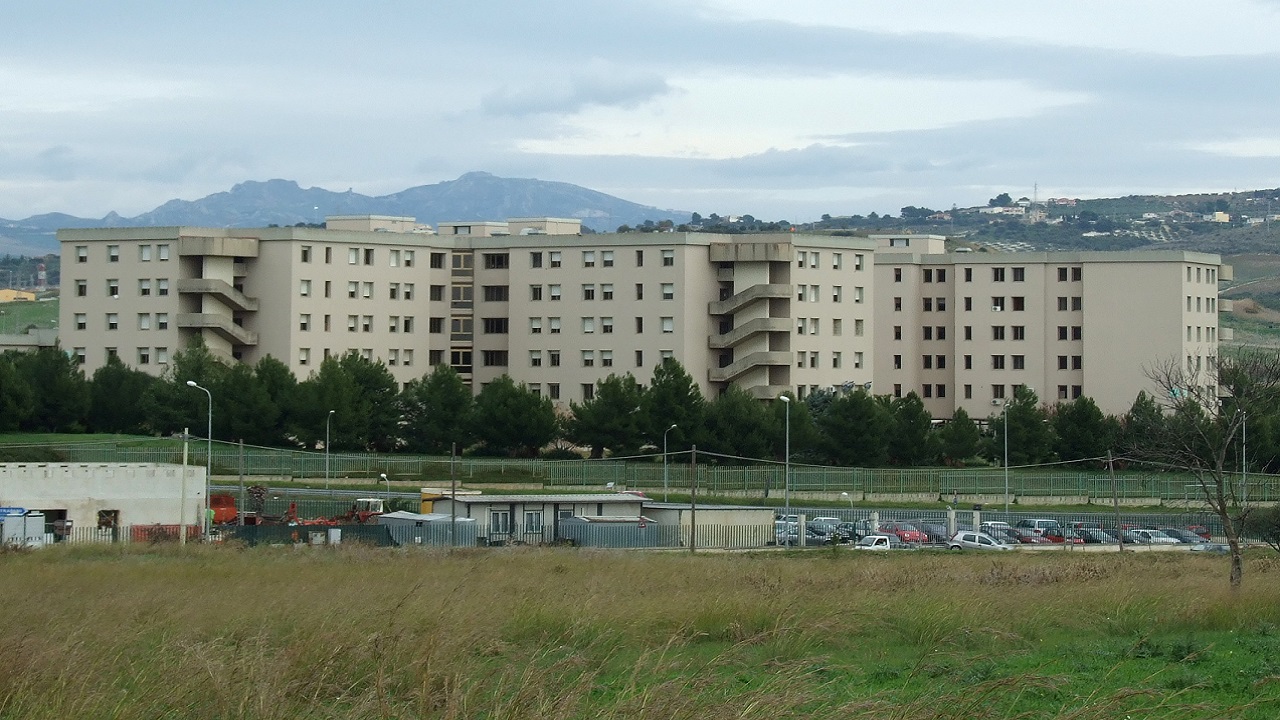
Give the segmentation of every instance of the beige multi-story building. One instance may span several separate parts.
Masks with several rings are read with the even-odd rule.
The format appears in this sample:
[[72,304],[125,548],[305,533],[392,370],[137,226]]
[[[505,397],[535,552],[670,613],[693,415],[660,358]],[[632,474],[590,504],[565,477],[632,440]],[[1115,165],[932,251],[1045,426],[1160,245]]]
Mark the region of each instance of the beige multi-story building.
[[1218,299],[1218,282],[1231,279],[1231,269],[1217,255],[1189,252],[1079,252],[1023,253],[945,252],[943,237],[922,235],[876,235],[875,392],[899,396],[917,392],[934,418],[950,418],[958,407],[977,419],[991,416],[1020,385],[1031,388],[1049,404],[1088,395],[1108,414],[1126,413],[1140,391],[1160,392],[1148,371],[1172,360],[1180,363],[1190,383],[1215,389],[1219,340],[1230,340],[1230,329],[1219,329],[1217,312],[1229,310],[1230,301]]
[[196,336],[223,361],[252,363],[272,355],[304,379],[326,357],[354,351],[385,364],[400,384],[425,375],[435,364],[453,365],[476,390],[504,373],[563,404],[591,397],[597,379],[629,372],[645,382],[662,358],[678,358],[709,397],[734,384],[763,399],[789,390],[800,394],[869,381],[872,373],[872,241],[796,234],[734,235],[667,233],[580,235],[578,220],[524,217],[506,222],[450,222],[432,233],[409,217],[348,216],[329,218],[327,228],[222,229],[185,227],[61,230],[62,251],[61,342],[91,373],[116,354],[128,365],[157,374]]

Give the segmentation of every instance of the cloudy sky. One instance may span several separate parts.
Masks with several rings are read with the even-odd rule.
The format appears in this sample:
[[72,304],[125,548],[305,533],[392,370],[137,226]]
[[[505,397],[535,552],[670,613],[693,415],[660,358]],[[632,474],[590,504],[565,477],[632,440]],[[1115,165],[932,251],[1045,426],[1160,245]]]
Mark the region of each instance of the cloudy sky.
[[55,210],[88,217],[145,212],[171,198],[195,199],[245,180],[292,179],[305,186],[379,194],[451,179],[472,170],[574,183],[658,207],[803,221],[827,214],[895,213],[907,204],[939,208],[980,204],[996,194],[1090,197],[1280,187],[1280,0],[1075,0],[1064,2],[789,0],[470,0],[300,1],[44,0],[9,4],[0,51],[0,216],[13,219]]

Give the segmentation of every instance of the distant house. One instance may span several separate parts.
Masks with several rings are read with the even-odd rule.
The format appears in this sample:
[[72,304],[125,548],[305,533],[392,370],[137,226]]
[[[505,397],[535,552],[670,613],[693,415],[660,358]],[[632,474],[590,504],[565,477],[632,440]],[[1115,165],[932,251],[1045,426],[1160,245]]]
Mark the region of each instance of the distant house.
[[11,289],[0,289],[0,303],[17,302],[28,302],[35,301],[36,297],[35,293],[27,291]]
[[433,502],[433,511],[442,515],[473,518],[477,524],[476,537],[483,544],[551,544],[564,539],[560,521],[574,517],[603,517],[614,516],[636,518],[642,515],[642,506],[647,498],[625,493],[602,493],[596,494],[495,495],[459,496],[455,498],[441,498]]

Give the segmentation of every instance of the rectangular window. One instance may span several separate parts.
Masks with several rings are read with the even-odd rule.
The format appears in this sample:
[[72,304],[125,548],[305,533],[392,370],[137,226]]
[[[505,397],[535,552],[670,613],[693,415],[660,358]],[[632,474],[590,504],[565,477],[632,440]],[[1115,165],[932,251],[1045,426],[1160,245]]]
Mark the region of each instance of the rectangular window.
[[108,313],[106,316],[106,330],[117,330],[119,326],[118,313]]
[[139,262],[149,262],[152,258],[152,245],[138,245],[139,255]]
[[601,367],[613,367],[613,355],[611,350],[601,350],[600,353]]
[[548,317],[549,329],[549,334],[559,334],[561,331],[561,317]]
[[74,316],[75,329],[79,330],[83,330],[87,329],[87,315],[84,313],[76,313]]
[[[443,317],[430,317],[428,321],[428,332],[434,334],[439,334],[443,333]],[[432,363],[433,365],[439,363]]]
[[[1068,269],[1065,267],[1059,267],[1057,270],[1057,278],[1059,282],[1064,282],[1068,280]],[[1066,386],[1059,386],[1061,391],[1060,395],[1061,399],[1066,397]]]
[[635,264],[637,268],[644,266],[644,251],[639,249],[635,251]]
[[[854,334],[856,337],[860,337],[864,336],[865,330],[865,322],[861,319],[855,319],[854,324]],[[834,323],[835,334],[839,335],[839,325],[840,321],[837,319]]]
[[1068,326],[1058,326],[1057,328],[1058,340],[1063,341],[1068,340]]
[[1001,370],[1005,369],[1005,355],[991,355],[991,367],[995,370]]
[[1005,326],[992,326],[992,340],[1005,340]]
[[530,252],[530,268],[543,268],[543,253],[540,251]]
[[561,251],[549,251],[549,266],[552,268],[560,268],[562,265],[562,255]]
[[1012,339],[1016,341],[1021,341],[1025,340],[1025,326],[1012,326]]
[[493,318],[482,318],[482,333],[487,334],[508,334],[509,330],[509,319],[504,317],[497,317]]
[[842,302],[842,286],[836,285],[832,289],[832,301],[836,303]]
[[661,333],[674,333],[674,317],[661,317]]
[[609,334],[613,333],[614,324],[612,317],[601,317],[601,332],[605,334]]
[[299,319],[299,331],[310,331],[311,319],[311,314],[300,314]]
[[530,301],[541,301],[543,298],[543,289],[542,285],[530,285]]
[[643,317],[637,316],[635,319],[635,330],[636,334],[643,334],[644,326]]
[[1072,370],[1082,370],[1082,356],[1076,355],[1072,357]]
[[138,326],[139,330],[149,330],[151,323],[151,317],[149,313],[140,313],[138,316]]
[[399,297],[400,283],[389,283],[389,300],[397,300]]
[[992,268],[992,278],[993,282],[1005,282],[1005,268],[1001,267]]
[[587,334],[593,334],[595,326],[593,317],[583,317],[581,320],[582,333]]
[[1063,296],[1059,296],[1057,299],[1057,307],[1058,311],[1067,311],[1068,307],[1068,301],[1067,297]]
[[548,364],[552,367],[559,367],[561,364],[561,354],[559,350],[550,350],[548,353]]
[[482,365],[489,367],[504,367],[508,366],[508,352],[500,350],[484,350],[482,353]]
[[600,285],[601,293],[602,300],[612,300],[614,293],[613,284],[609,283]]
[[662,265],[666,267],[674,266],[674,250],[670,249],[663,249],[661,252]]
[[1012,270],[1012,278],[1014,282],[1021,282],[1025,281],[1025,267],[1013,267]]
[[403,320],[402,328],[404,333],[412,333],[414,326],[414,316],[405,316]]
[[168,313],[156,313],[156,326],[158,330],[167,330],[169,324]]
[[1068,370],[1068,357],[1064,355],[1057,356],[1057,364],[1059,370]]
[[1082,297],[1078,296],[1073,296],[1071,299],[1071,311],[1082,311]]
[[933,339],[933,326],[924,326],[922,329],[923,335],[922,339],[928,341]]
[[107,279],[107,295],[114,298],[119,296],[119,279]]
[[362,297],[366,299],[371,299],[373,295],[373,282],[363,282],[362,285]]
[[530,334],[541,334],[542,330],[542,317],[530,317],[529,322]]
[[638,368],[644,367],[644,359],[642,350],[635,350],[635,366]]
[[992,304],[991,309],[995,312],[1000,312],[1005,310],[1005,297],[992,297]]
[[77,263],[87,263],[88,257],[88,246],[76,246],[75,250]]
[[550,301],[561,301],[562,291],[560,284],[553,284],[548,286],[548,292]]
[[972,341],[972,326],[964,326],[963,331],[963,339],[967,341]]
[[483,257],[485,269],[509,269],[509,253],[486,253]]
[[399,267],[400,263],[401,251],[398,249],[391,249],[389,252],[389,267]]
[[300,280],[299,291],[300,296],[305,297],[309,297],[311,294],[311,280],[304,279]]
[[359,283],[356,281],[349,281],[347,290],[348,298],[353,299],[357,298],[359,291]]
[[1082,267],[1074,267],[1071,269],[1072,281],[1077,282],[1082,281]]
[[483,286],[483,296],[485,301],[490,302],[509,302],[509,288],[505,285],[497,285],[495,286]]
[[963,366],[965,370],[972,370],[972,355],[963,355]]
[[348,265],[355,265],[359,263],[359,257],[360,253],[358,248],[348,248]]
[[114,263],[119,262],[120,256],[120,250],[118,245],[107,245],[108,261]]
[[610,250],[601,251],[601,261],[602,267],[614,267],[614,251]]
[[894,267],[894,282],[898,283],[902,282],[902,269],[899,267]]
[[148,279],[141,279],[139,282],[139,296],[150,296],[151,292],[151,281]]
[[75,293],[77,297],[87,297],[87,281],[83,280],[75,280],[75,286],[76,288]]
[[1021,311],[1025,311],[1025,297],[1021,296],[1016,296],[1012,298],[1012,309],[1016,312]]
[[1025,355],[1012,355],[1012,366],[1014,370],[1021,370],[1025,369]]
[[594,351],[590,350],[581,350],[581,361],[583,367],[594,367]]
[[642,283],[636,283],[635,288],[636,296],[636,300],[643,300],[644,295]]
[[373,315],[364,315],[361,319],[361,328],[362,332],[372,332],[373,322]]
[[663,283],[661,286],[662,300],[674,300],[674,284],[670,283]]
[[1077,341],[1082,340],[1082,326],[1072,326],[1072,339]]
[[972,282],[972,268],[967,266],[964,270],[964,282]]
[[923,283],[933,283],[933,269],[927,268],[923,270]]
[[585,268],[591,268],[595,267],[595,251],[591,250],[584,250],[582,253],[582,266]]
[[842,362],[842,353],[838,351],[833,351],[832,356],[832,369],[840,369]]
[[363,250],[363,255],[364,265],[369,266],[374,264],[375,250],[371,248],[367,248]]
[[595,284],[582,284],[582,300],[595,300]]
[[529,363],[531,367],[542,367],[542,354],[541,350],[529,350]]

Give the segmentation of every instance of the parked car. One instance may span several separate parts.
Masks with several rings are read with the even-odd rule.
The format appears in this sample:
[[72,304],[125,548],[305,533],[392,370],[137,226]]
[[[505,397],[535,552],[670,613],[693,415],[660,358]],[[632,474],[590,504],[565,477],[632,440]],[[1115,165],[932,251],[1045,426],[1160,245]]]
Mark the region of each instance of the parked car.
[[1209,527],[1202,525],[1191,525],[1186,528],[1206,540],[1211,539],[1211,533]]
[[948,542],[948,548],[952,550],[972,549],[979,550],[1013,550],[1012,546],[1004,543],[983,532],[973,531],[959,531]]
[[841,522],[837,525],[837,529],[852,540],[856,540],[866,535],[875,533],[870,520],[862,520]]
[[1062,530],[1061,524],[1057,520],[1042,518],[1034,518],[1032,519],[1024,519],[1018,520],[1015,524],[1015,528],[1029,529],[1038,535],[1044,535],[1048,531],[1052,530],[1060,534]]
[[1225,543],[1202,542],[1198,544],[1192,545],[1189,549],[1196,552],[1204,552],[1216,554],[1228,554],[1230,551],[1230,546]]
[[1071,529],[1057,528],[1059,529],[1046,528],[1043,536],[1052,542],[1056,543],[1075,544],[1083,544],[1083,539],[1076,530]]
[[882,523],[879,529],[881,533],[896,535],[903,543],[923,543],[927,541],[927,535],[909,522],[893,521],[892,522]]
[[985,521],[980,524],[978,530],[989,534],[993,534],[993,531],[1006,530],[1012,529],[1009,523],[1002,521]]
[[1098,528],[1081,528],[1076,530],[1085,544],[1119,544],[1116,537]]
[[1006,525],[1005,527],[992,527],[983,531],[997,540],[1006,544],[1015,545],[1021,544],[1021,539],[1014,529]]
[[951,536],[945,523],[940,523],[936,521],[920,519],[908,521],[913,525],[923,532],[926,536],[927,542],[940,544],[948,542]]
[[1016,527],[1011,530],[1017,535],[1019,543],[1026,544],[1050,544],[1052,541],[1046,538],[1041,534],[1035,533],[1032,529],[1023,527]]
[[870,534],[865,536],[852,546],[854,550],[875,551],[884,551],[909,548],[909,546],[898,539],[896,535],[890,534]]
[[1172,545],[1179,544],[1179,540],[1169,536],[1158,530],[1152,529],[1136,529],[1126,532],[1126,536],[1131,536],[1136,538],[1136,542],[1141,544],[1162,545]]
[[1204,538],[1191,531],[1186,529],[1165,527],[1166,528],[1158,528],[1159,531],[1175,539],[1180,543],[1185,544],[1199,544],[1204,542]]
[[816,518],[805,525],[822,534],[830,536],[837,543],[846,543],[852,541],[852,536],[847,532],[841,529],[838,519],[834,518]]

